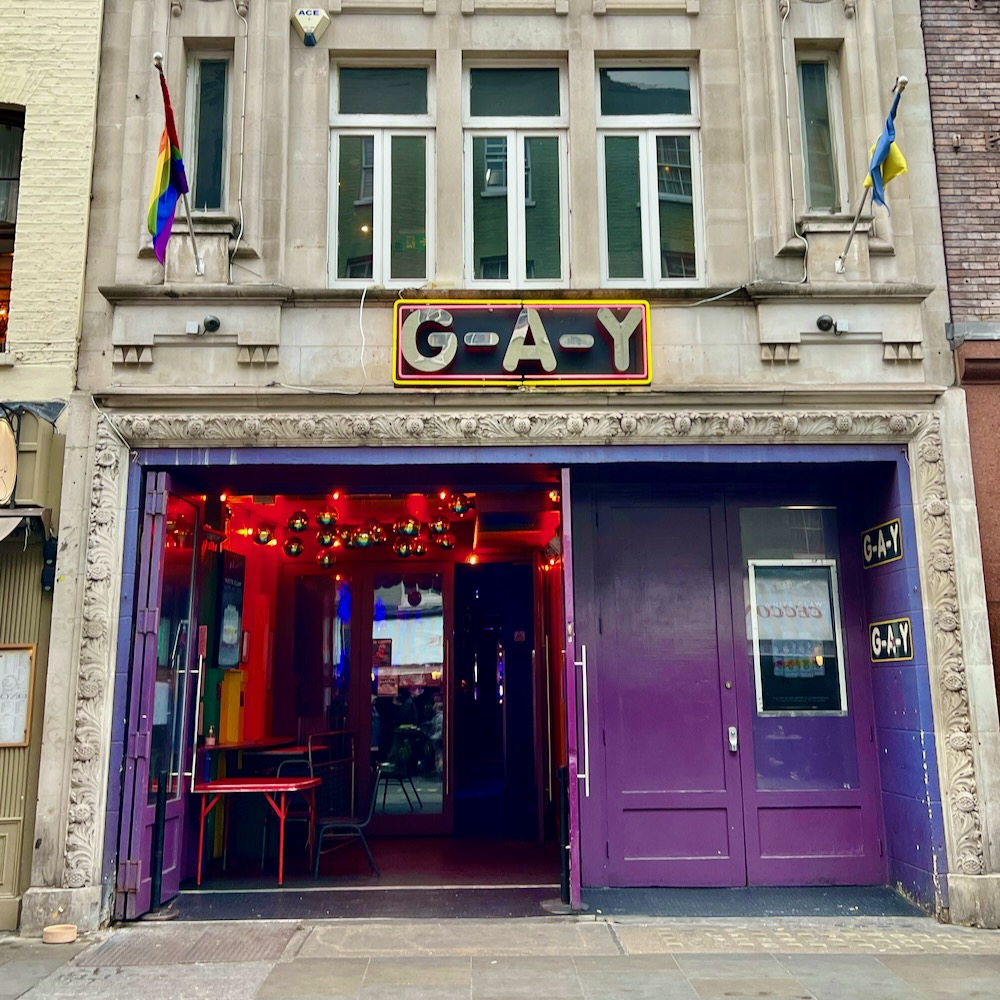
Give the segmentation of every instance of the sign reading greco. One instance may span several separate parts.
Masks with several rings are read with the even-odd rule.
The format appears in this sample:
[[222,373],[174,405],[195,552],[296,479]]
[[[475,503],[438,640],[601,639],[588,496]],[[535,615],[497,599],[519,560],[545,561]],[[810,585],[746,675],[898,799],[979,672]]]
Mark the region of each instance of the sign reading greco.
[[649,303],[639,300],[592,301],[518,300],[398,300],[395,305],[394,342],[394,381],[396,385],[433,386],[542,386],[648,385],[651,381]]
[[903,555],[902,546],[902,531],[900,518],[898,518],[866,530],[862,535],[862,548],[863,568],[868,569],[901,559]]
[[899,618],[869,624],[871,662],[912,660],[914,656],[911,622],[909,618]]

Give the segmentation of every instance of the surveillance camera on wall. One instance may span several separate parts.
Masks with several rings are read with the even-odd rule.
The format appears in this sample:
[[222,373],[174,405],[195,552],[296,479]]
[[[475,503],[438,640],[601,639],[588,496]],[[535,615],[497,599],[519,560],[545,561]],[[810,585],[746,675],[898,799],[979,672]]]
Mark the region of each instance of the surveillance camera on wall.
[[213,315],[208,315],[204,317],[203,323],[205,331],[211,333],[217,332],[221,326],[221,320],[217,317]]
[[824,314],[818,317],[816,321],[816,325],[819,330],[825,332],[829,332],[835,329],[836,324],[833,318],[829,315]]

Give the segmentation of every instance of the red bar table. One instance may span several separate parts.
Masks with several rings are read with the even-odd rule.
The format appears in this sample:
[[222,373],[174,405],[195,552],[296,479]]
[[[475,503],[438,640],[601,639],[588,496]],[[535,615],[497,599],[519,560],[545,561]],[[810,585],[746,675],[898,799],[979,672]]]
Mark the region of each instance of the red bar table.
[[280,778],[265,776],[261,777],[250,776],[244,777],[224,778],[196,784],[193,792],[202,796],[199,829],[197,884],[201,885],[205,822],[214,807],[227,795],[254,793],[263,794],[279,819],[278,885],[283,885],[283,865],[285,822],[288,812],[288,802],[287,797],[289,793],[308,793],[310,812],[310,855],[313,848],[312,831],[315,820],[315,789],[321,784],[322,778],[306,776],[292,776]]

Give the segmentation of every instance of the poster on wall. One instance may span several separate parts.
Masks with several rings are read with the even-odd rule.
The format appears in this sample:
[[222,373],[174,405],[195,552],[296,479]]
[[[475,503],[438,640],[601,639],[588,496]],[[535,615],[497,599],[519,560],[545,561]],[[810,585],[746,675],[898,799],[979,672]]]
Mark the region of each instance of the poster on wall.
[[29,744],[35,647],[31,645],[0,645],[0,746],[25,746]]
[[218,608],[218,622],[219,640],[217,661],[220,668],[238,668],[241,661],[242,617],[245,573],[245,557],[236,553],[225,551],[220,553],[221,567]]
[[835,562],[831,560],[750,560],[750,634],[752,638],[758,714],[780,713],[841,714],[847,711],[846,683],[841,645]]

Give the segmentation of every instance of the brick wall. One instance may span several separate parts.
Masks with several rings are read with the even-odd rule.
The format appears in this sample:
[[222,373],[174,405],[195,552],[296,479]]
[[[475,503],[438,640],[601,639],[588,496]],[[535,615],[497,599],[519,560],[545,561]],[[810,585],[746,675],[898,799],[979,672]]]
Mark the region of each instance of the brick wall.
[[922,0],[921,6],[952,318],[956,321],[1000,321],[1000,85],[1000,3],[995,0]]
[[68,397],[74,383],[84,275],[92,168],[102,8],[102,0],[63,0],[55,7],[0,0],[0,104],[25,109],[25,126],[7,349],[15,364],[0,366],[0,400],[37,400]]

